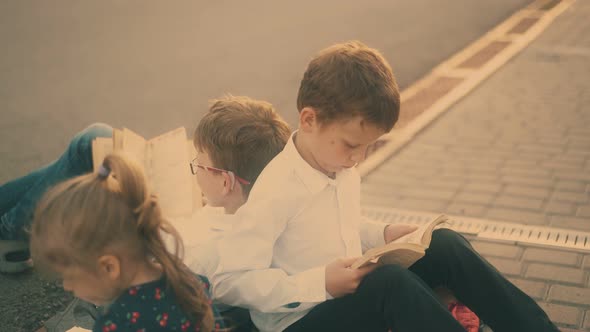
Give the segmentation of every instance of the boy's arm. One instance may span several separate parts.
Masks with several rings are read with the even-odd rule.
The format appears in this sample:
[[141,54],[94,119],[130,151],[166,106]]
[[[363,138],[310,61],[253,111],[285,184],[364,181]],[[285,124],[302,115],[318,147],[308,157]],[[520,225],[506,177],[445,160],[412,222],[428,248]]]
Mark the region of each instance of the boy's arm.
[[200,244],[198,244],[185,247],[183,261],[192,272],[206,277],[211,279],[218,265],[218,260],[216,240],[210,240]]
[[381,246],[403,237],[408,234],[413,233],[418,227],[413,225],[399,224],[393,224],[371,220],[363,216],[361,218],[360,230],[363,253],[364,252],[369,249]]
[[282,269],[266,269],[232,274],[218,277],[215,293],[221,301],[233,305],[251,308],[263,312],[290,312],[307,310],[316,304],[324,301],[329,297],[336,298],[354,293],[365,276],[380,265],[372,264],[356,269],[350,269],[351,265],[360,257],[348,257],[334,260],[327,265],[307,270],[289,277]]
[[215,299],[230,305],[249,308],[262,312],[290,312],[307,310],[314,305],[326,300],[325,281],[325,267],[321,266],[290,276],[281,269],[272,268],[232,273],[216,274],[213,279]]
[[364,252],[369,249],[385,245],[385,239],[384,235],[385,229],[389,224],[387,223],[376,221],[369,219],[364,216],[361,216],[360,231],[360,235],[362,247],[362,251]]
[[287,223],[296,213],[295,209],[306,204],[309,195],[306,191],[293,188],[288,192],[276,193],[276,188],[281,188],[275,183],[272,191],[266,190],[265,186],[255,187],[247,203],[238,210],[233,229],[225,234],[218,242],[217,251],[219,256],[217,268],[211,280],[214,286],[214,296],[223,302],[269,312],[294,311],[288,307],[296,306],[292,303],[320,302],[326,299],[325,276],[325,266],[319,266],[290,276],[281,269],[270,268],[273,257],[274,246],[276,241],[287,227]]

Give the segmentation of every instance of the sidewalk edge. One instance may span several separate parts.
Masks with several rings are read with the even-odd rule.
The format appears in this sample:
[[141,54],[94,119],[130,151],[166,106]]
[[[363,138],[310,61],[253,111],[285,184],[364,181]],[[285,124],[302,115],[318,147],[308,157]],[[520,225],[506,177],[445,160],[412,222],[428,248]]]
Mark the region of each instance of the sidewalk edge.
[[[436,67],[426,76],[410,86],[401,93],[402,104],[410,98],[431,84],[436,84],[436,79],[448,77],[462,77],[462,82],[438,99],[404,127],[396,129],[380,138],[378,142],[381,146],[368,156],[357,168],[363,178],[400,150],[417,135],[452,106],[484,81],[532,42],[549,26],[551,22],[570,6],[576,0],[563,0],[549,10],[539,9],[547,2],[543,0],[537,0],[530,5],[520,10],[481,37],[470,45]],[[484,49],[489,44],[498,41],[510,43],[503,50],[490,59],[480,67],[473,70],[459,68],[460,64]],[[535,24],[531,25],[526,32],[520,35],[516,35],[509,33],[524,19],[537,19]]]

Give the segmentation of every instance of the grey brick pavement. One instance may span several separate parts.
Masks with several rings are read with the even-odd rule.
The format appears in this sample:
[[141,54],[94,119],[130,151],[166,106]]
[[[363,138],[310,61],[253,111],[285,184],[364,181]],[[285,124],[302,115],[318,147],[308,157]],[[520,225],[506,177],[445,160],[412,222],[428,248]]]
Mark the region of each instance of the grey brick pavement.
[[564,331],[586,331],[590,329],[590,254],[562,250],[541,248],[510,243],[499,243],[470,237],[471,242],[475,248],[480,253],[512,282],[534,299],[538,301],[554,322]]
[[590,21],[580,18],[590,13],[590,6],[587,1],[578,1],[524,51],[414,139],[415,140],[364,180],[364,201],[397,207],[465,215],[525,223],[590,230],[590,92],[590,34],[581,31],[590,31]]
[[[559,17],[526,49],[417,136],[406,146],[363,180],[363,203],[406,209],[447,213],[457,215],[590,231],[590,87],[590,1],[578,1]],[[471,238],[475,248],[515,284],[540,303],[555,323],[564,331],[590,331],[590,253],[541,248],[513,243],[501,243]]]

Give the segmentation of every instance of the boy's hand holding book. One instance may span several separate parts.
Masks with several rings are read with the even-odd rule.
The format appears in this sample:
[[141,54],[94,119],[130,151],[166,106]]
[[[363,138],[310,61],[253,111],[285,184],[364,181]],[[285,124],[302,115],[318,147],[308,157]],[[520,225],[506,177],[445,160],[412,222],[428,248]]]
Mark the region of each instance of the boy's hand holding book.
[[425,251],[429,246],[432,238],[432,234],[435,229],[447,223],[448,219],[445,215],[441,215],[430,222],[417,228],[409,225],[390,225],[385,228],[384,233],[386,244],[383,246],[367,250],[362,257],[352,263],[351,268],[356,269],[375,263],[388,264],[396,264],[407,268],[425,255]]
[[396,240],[396,239],[400,238],[417,230],[419,228],[413,225],[397,224],[391,224],[384,228],[384,238],[386,244]]
[[325,282],[326,290],[332,297],[337,298],[349,294],[354,293],[362,280],[366,275],[374,270],[379,265],[375,264],[368,264],[357,269],[350,269],[351,265],[361,257],[353,257],[351,258],[340,258],[326,265],[325,276]]

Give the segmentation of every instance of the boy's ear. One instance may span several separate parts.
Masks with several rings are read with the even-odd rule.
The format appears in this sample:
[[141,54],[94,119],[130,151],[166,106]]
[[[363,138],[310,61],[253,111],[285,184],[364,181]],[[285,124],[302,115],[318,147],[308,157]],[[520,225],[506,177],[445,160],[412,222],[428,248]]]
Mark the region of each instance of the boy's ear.
[[120,277],[121,273],[121,266],[119,258],[113,255],[104,255],[98,258],[98,267],[100,274],[106,275],[110,280],[116,280]]
[[305,132],[309,132],[313,130],[317,125],[317,114],[315,109],[311,107],[305,107],[300,111],[299,122],[299,129]]
[[223,178],[224,182],[222,191],[223,190],[222,194],[225,195],[229,194],[233,191],[235,183],[236,182],[235,177],[232,173],[226,172],[222,172],[221,174]]

